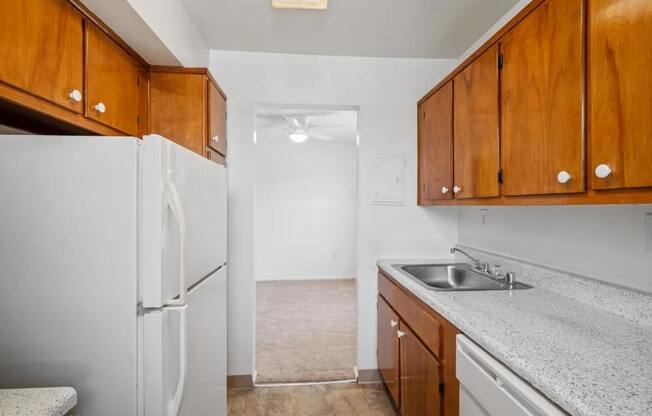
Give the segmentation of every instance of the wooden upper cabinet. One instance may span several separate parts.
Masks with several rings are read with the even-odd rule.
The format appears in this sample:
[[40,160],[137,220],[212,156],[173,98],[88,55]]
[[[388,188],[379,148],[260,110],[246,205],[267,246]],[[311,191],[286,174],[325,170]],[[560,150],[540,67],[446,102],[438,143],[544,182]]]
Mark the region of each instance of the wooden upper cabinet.
[[218,88],[209,80],[208,82],[209,124],[209,141],[208,145],[214,150],[225,156],[227,149],[226,126],[226,98]]
[[142,107],[138,101],[142,100],[141,83],[146,83],[145,71],[138,62],[98,28],[89,22],[86,26],[86,116],[99,122],[131,135],[138,135],[141,130],[139,126],[139,112]]
[[418,167],[419,205],[426,205],[437,200],[447,200],[452,198],[453,176],[453,87],[451,81],[435,92],[419,105],[418,112]]
[[378,330],[377,351],[378,369],[385,383],[396,406],[400,408],[399,371],[399,339],[397,335],[399,319],[398,315],[396,314],[382,297],[378,296]]
[[589,71],[589,175],[592,189],[608,189],[646,187],[652,186],[652,46],[652,0],[590,0],[588,13]]
[[83,68],[83,17],[65,0],[1,0],[0,8],[0,81],[78,113],[82,113],[83,107],[82,101],[84,89]]
[[504,66],[501,72],[501,152],[504,175],[503,195],[533,195],[575,193],[585,191],[583,108],[584,63],[583,6],[584,0],[547,0],[541,4],[508,33],[501,41]]
[[442,412],[442,399],[440,390],[441,376],[441,368],[437,361],[409,328],[401,322],[400,327],[402,334],[400,341],[400,364],[401,416],[440,416]]
[[150,96],[151,132],[165,137],[201,155],[205,155],[207,140],[207,79],[203,74],[176,72],[162,72],[157,70],[150,73]]
[[486,51],[454,78],[454,195],[455,199],[493,197],[499,196],[500,192],[498,177],[500,166],[499,139],[499,89],[498,46],[494,45]]

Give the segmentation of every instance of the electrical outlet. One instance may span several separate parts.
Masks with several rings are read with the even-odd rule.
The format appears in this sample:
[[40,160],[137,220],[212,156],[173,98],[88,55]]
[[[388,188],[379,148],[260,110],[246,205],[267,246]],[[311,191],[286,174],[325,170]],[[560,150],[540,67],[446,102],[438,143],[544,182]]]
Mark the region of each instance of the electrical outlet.
[[647,251],[652,253],[652,213],[647,213],[645,217],[646,241],[647,243]]
[[482,227],[486,226],[488,221],[488,209],[480,209],[480,222]]

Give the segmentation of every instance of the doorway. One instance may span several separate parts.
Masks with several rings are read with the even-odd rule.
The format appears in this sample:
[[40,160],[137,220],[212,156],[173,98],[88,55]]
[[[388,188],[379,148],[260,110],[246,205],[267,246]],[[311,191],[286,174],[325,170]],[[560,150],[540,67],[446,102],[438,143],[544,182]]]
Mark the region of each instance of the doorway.
[[357,265],[357,210],[358,200],[357,109],[349,107],[295,106],[260,106],[256,111],[256,184],[255,215],[256,341],[255,345],[256,385],[350,381],[356,379],[357,327],[357,287],[355,274]]

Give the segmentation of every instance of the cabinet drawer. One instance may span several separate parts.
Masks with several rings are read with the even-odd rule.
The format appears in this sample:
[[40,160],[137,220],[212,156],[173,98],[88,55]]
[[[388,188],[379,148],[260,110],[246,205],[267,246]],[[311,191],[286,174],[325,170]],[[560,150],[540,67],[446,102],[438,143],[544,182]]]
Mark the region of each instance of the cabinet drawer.
[[414,332],[426,346],[436,357],[441,358],[440,337],[441,339],[441,325],[439,321],[416,301],[385,276],[381,273],[378,274],[378,288],[379,292],[383,297],[394,309],[405,323],[412,328]]

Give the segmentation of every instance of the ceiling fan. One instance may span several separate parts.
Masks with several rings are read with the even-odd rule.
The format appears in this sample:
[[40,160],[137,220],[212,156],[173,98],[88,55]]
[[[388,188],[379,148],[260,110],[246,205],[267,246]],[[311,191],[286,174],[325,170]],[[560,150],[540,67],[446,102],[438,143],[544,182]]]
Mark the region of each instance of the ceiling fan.
[[293,142],[298,143],[304,142],[309,138],[318,140],[329,141],[333,139],[331,136],[315,131],[312,127],[310,118],[307,114],[303,116],[283,116],[289,127],[289,132],[288,136]]

